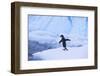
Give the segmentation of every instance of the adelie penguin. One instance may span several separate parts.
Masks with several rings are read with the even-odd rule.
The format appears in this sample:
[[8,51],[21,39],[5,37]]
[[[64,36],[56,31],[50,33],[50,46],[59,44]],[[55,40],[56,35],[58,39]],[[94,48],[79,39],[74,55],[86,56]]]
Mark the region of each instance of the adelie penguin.
[[66,47],[66,41],[72,41],[69,39],[65,39],[64,35],[60,35],[61,39],[59,42],[60,44],[62,41],[62,46],[65,48],[63,49],[68,51],[68,49]]

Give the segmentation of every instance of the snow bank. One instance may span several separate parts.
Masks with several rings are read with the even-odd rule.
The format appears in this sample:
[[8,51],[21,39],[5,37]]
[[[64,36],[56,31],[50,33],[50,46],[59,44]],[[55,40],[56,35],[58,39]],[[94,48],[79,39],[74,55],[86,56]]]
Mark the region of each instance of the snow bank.
[[[63,48],[62,47],[54,49],[45,50],[41,52],[39,52],[32,54],[34,56],[32,57],[39,58],[42,60],[58,60],[63,59],[61,60],[66,59],[76,59],[87,58],[88,56],[88,49],[86,44],[85,46],[81,47],[74,47],[70,48],[69,46],[68,51],[64,50],[66,51],[62,50]],[[37,60],[38,60],[38,59],[37,58]]]

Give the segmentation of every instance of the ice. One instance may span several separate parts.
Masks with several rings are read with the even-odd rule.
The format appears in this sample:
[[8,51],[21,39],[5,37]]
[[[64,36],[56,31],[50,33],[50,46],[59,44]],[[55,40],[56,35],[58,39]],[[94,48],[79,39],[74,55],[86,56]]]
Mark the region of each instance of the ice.
[[88,58],[88,50],[87,52],[88,48],[87,50],[87,45],[85,45],[81,47],[68,47],[68,51],[66,50],[64,51],[62,47],[54,49],[51,49],[45,50],[41,52],[39,52],[32,54],[35,58],[39,58],[43,60],[58,60],[62,59],[60,60],[67,59],[75,59]]
[[73,45],[81,44],[81,45],[84,43],[80,42],[86,40],[88,36],[87,37],[88,33],[88,18],[86,17],[82,17],[66,16],[29,16],[29,40],[38,41],[40,43],[51,43],[56,44],[58,43],[60,39],[59,38],[59,37],[62,33],[65,37],[66,38],[67,38],[71,39],[71,43],[69,43],[70,45],[74,44]]
[[57,37],[53,37],[56,36],[51,33],[46,31],[42,31],[38,30],[39,31],[33,31],[29,33],[29,40],[33,41],[37,41],[41,43],[46,43],[55,42],[56,38]]
[[[58,46],[60,46],[59,42],[61,38],[60,39],[59,35],[56,35],[52,33],[45,31],[33,31],[29,33],[29,40],[32,41],[36,41],[40,43],[41,44],[50,44]],[[70,39],[71,41],[66,42],[67,44],[67,46],[75,46],[73,47],[77,46],[75,47],[85,45],[87,41],[87,39],[84,39],[79,37],[72,34],[73,35],[68,35],[65,33],[63,33],[64,37]]]
[[[43,59],[43,60],[56,59],[70,59],[83,58],[87,58],[88,46],[87,47],[88,43],[88,19],[87,17],[73,16],[42,16],[31,15],[27,18],[29,18],[28,26],[29,30],[28,37],[28,47],[29,45],[28,49],[29,57],[33,55],[34,58]],[[72,41],[66,41],[66,44],[69,50],[70,51],[64,51],[62,50],[63,48],[61,44],[59,44],[60,39],[61,41],[60,35],[63,34],[65,38],[67,38],[71,40]]]

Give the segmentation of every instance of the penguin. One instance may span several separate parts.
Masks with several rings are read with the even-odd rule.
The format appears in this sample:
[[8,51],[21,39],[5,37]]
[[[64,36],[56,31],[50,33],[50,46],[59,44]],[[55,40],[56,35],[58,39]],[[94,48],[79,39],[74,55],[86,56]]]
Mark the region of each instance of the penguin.
[[62,41],[62,46],[65,48],[63,49],[68,51],[68,49],[66,47],[66,41],[72,41],[69,39],[65,39],[64,35],[60,35],[61,39],[59,42],[59,45]]

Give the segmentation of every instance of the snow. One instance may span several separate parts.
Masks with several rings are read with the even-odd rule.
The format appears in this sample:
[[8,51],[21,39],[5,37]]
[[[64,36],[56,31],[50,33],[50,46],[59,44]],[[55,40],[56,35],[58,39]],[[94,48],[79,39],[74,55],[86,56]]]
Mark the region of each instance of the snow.
[[[39,15],[41,16],[37,15],[30,15],[28,16],[29,20],[28,25],[29,31],[28,36],[29,34],[28,38],[29,44],[28,42],[29,46],[28,49],[29,53],[28,51],[29,55],[31,52],[31,56],[30,54],[29,57],[32,56],[34,61],[34,58],[38,60],[40,59],[43,60],[61,59],[72,59],[87,58],[88,56],[88,17],[72,16],[45,16]],[[67,51],[62,50],[63,48],[61,44],[59,44],[60,39],[61,41],[60,35],[63,34],[65,38],[67,38],[71,40],[72,41],[66,41],[67,46],[69,50]],[[47,48],[46,46],[47,44]],[[32,55],[33,53],[33,57]],[[34,48],[35,47],[37,48]],[[49,47],[51,48],[48,48]]]
[[55,37],[51,36],[53,35],[49,33],[44,31],[33,31],[29,33],[29,40],[36,41],[38,41],[40,43],[47,43],[54,42],[55,41]]
[[41,52],[39,52],[32,54],[35,58],[39,58],[43,60],[58,60],[63,59],[61,60],[66,59],[76,59],[87,58],[88,56],[88,50],[87,52],[88,48],[87,50],[87,45],[80,47],[68,47],[68,52],[67,50],[63,50],[63,48],[62,47],[54,49],[51,49],[45,50]]
[[[46,31],[42,31],[38,30],[39,31],[33,31],[29,33],[29,40],[32,41],[36,41],[42,44],[46,44],[45,43],[54,45],[59,46],[61,46],[57,43],[62,39],[60,39],[60,35],[58,35],[58,36],[52,33]],[[70,35],[66,35],[68,34],[63,33],[64,37],[69,39],[72,41],[66,42],[67,44],[67,46],[80,46],[87,44],[87,39],[82,38],[84,39],[77,37],[79,36]],[[86,44],[84,44],[84,43],[85,43]]]

